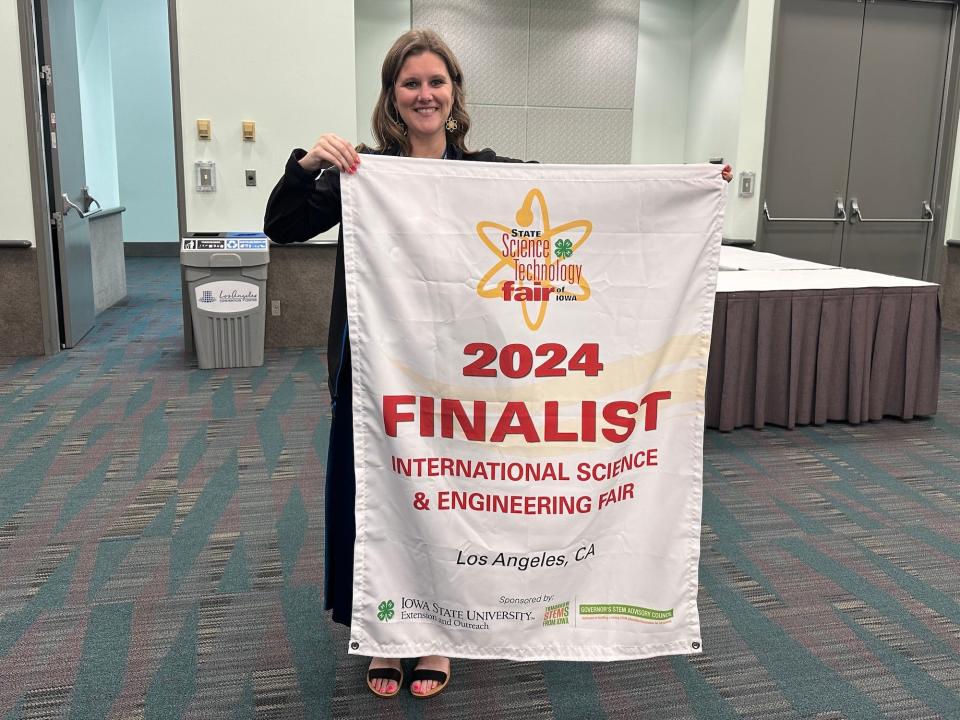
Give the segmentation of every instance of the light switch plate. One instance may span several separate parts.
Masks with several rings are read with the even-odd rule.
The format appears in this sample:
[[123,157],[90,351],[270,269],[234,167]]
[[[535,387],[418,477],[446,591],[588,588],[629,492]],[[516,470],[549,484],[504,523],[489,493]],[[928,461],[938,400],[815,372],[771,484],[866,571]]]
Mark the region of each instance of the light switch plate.
[[257,184],[256,174],[256,170],[252,169],[246,169],[245,172],[245,180],[246,186],[251,187],[255,187]]
[[755,192],[755,172],[741,172],[739,175],[739,197],[744,198],[753,196]]
[[196,179],[196,188],[197,192],[216,192],[216,164],[212,161],[198,161],[195,163]]

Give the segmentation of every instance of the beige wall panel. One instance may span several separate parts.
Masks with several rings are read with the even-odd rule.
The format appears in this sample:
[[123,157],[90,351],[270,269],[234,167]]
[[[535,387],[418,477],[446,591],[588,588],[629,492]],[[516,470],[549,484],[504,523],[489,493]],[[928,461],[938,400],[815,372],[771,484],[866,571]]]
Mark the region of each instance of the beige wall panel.
[[529,158],[540,162],[590,164],[629,163],[631,152],[632,110],[573,109],[569,108],[528,108],[527,150]]
[[444,38],[463,65],[467,97],[470,102],[484,104],[523,105],[526,101],[529,0],[487,0],[481,3],[474,0],[412,0],[412,27],[434,29]]
[[522,159],[526,157],[526,109],[522,107],[486,106],[468,105],[468,111],[471,117],[472,128],[467,138],[468,147],[473,151],[489,147],[496,151],[498,155]]
[[528,105],[534,106],[632,109],[634,98],[638,33],[639,0],[532,0],[530,22],[530,55]]

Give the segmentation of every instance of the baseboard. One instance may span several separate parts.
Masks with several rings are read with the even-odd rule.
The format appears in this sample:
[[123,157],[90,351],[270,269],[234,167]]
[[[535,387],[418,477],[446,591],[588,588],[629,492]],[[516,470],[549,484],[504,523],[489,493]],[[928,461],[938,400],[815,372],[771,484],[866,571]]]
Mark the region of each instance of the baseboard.
[[124,255],[127,257],[174,257],[179,256],[179,251],[180,247],[179,242],[124,242]]

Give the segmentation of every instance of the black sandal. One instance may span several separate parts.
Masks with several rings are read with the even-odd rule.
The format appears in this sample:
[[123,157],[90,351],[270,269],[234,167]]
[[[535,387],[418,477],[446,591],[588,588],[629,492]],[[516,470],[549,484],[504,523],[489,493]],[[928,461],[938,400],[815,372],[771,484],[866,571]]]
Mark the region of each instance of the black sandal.
[[417,668],[412,672],[411,679],[412,682],[423,681],[434,681],[440,683],[438,687],[426,694],[416,693],[411,690],[411,694],[417,698],[424,699],[436,696],[444,690],[449,682],[449,674],[441,671],[421,668]]
[[[390,698],[394,697],[399,693],[402,686],[404,677],[402,669],[390,667],[384,667],[382,668],[368,669],[366,676],[367,685],[371,692],[375,695],[382,698]],[[383,693],[376,690],[373,685],[373,680],[394,680],[398,683],[395,691],[391,693]]]

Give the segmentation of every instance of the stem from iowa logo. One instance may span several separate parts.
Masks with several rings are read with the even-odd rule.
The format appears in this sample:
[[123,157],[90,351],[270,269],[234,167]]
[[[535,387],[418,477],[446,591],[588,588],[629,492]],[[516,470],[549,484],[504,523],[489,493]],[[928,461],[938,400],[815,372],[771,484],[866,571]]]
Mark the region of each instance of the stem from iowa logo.
[[[516,228],[493,221],[480,221],[476,227],[477,234],[498,260],[479,281],[476,292],[481,298],[510,302],[519,302],[523,319],[529,330],[537,331],[543,323],[549,303],[587,300],[592,292],[583,272],[583,266],[573,259],[577,251],[589,237],[593,227],[591,221],[584,219],[569,221],[555,227],[551,226],[547,204],[542,192],[537,188],[531,188],[515,215]],[[528,303],[539,304],[532,317]]]

